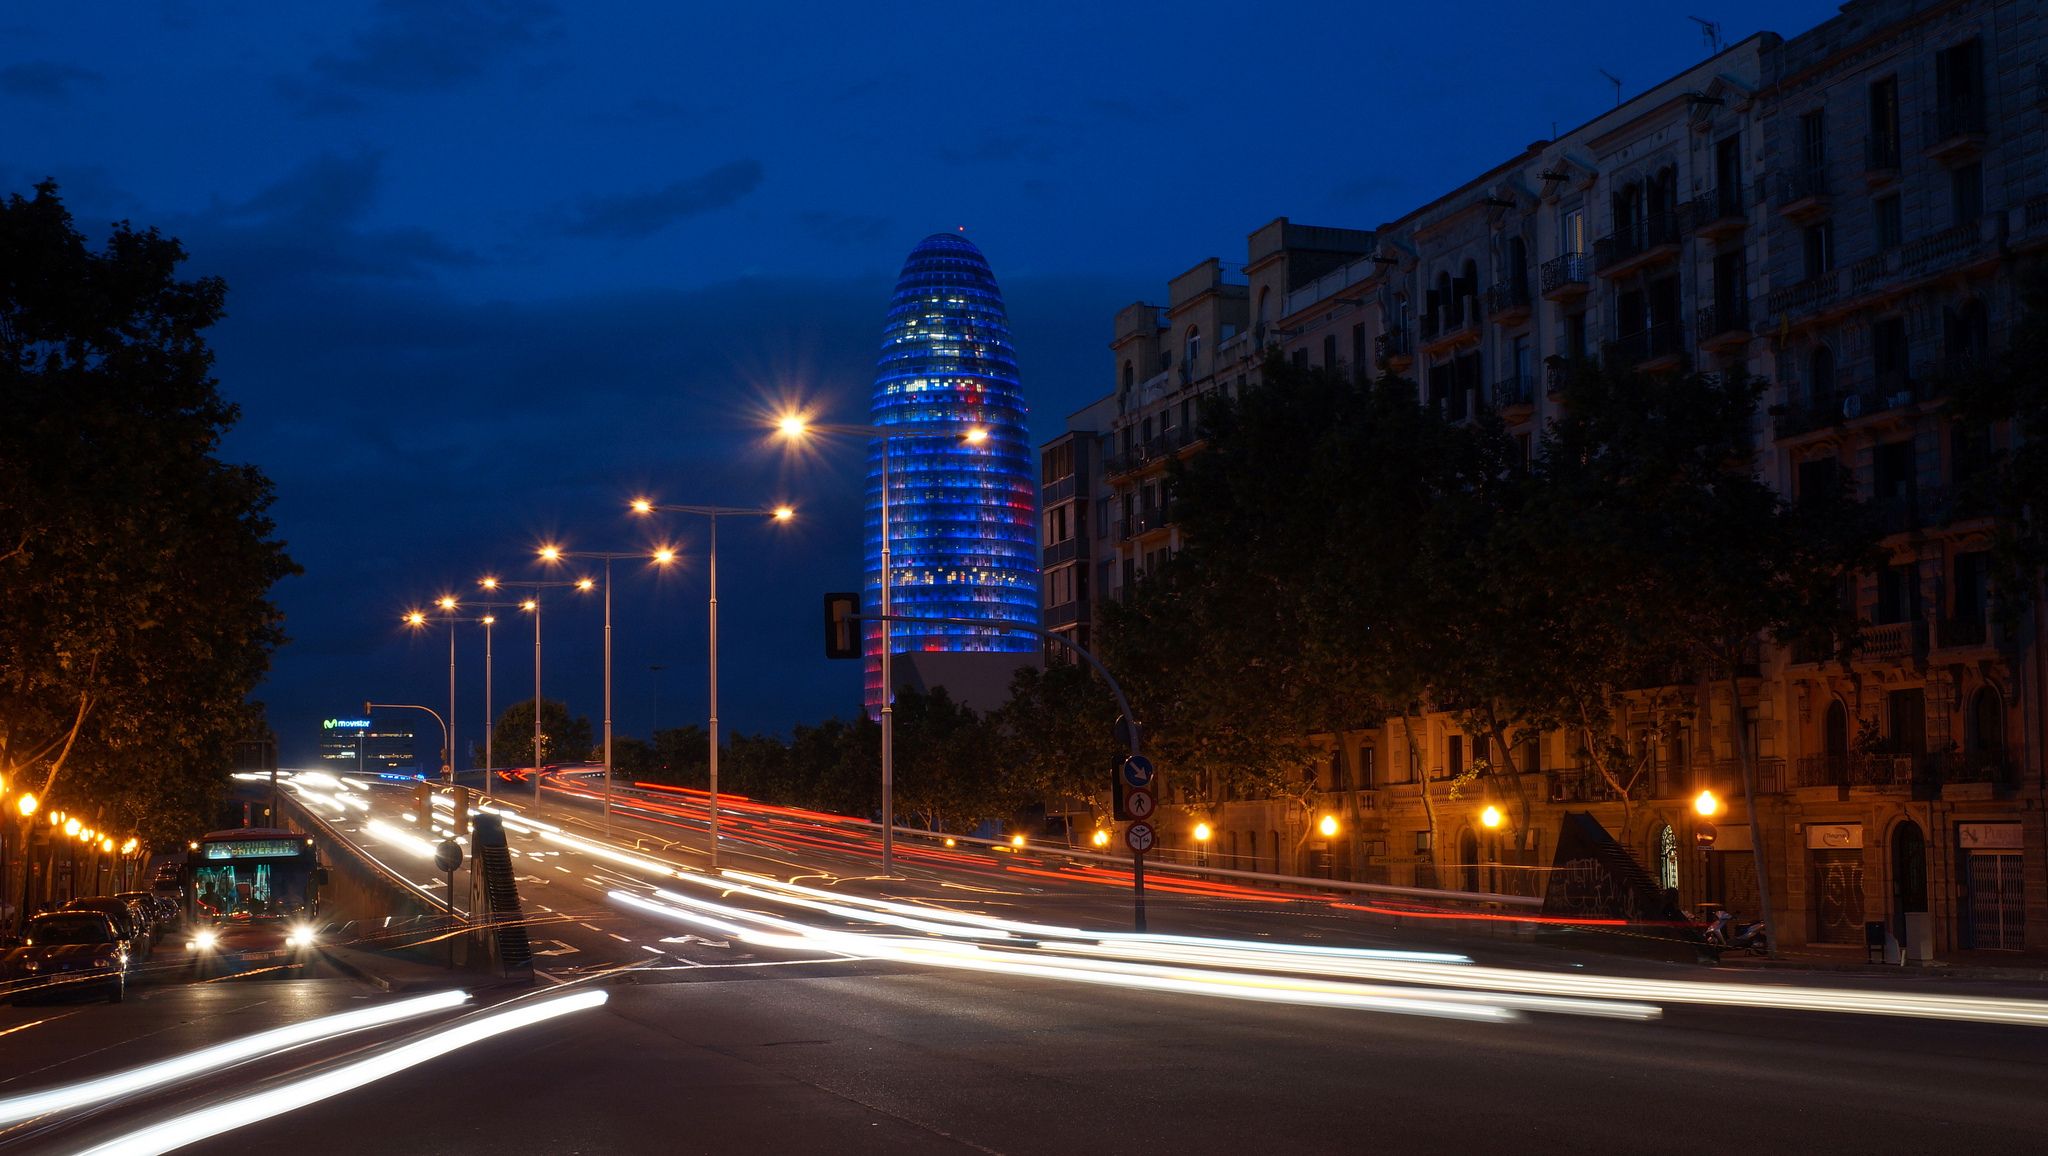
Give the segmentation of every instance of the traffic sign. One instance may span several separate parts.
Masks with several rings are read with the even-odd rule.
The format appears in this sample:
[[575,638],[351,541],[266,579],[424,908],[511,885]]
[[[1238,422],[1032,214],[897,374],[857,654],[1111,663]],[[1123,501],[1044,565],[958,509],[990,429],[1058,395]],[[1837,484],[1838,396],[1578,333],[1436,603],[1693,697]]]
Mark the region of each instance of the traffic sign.
[[1148,820],[1156,809],[1155,798],[1149,790],[1132,789],[1126,792],[1124,801],[1126,810],[1132,820]]
[[1151,760],[1143,755],[1134,754],[1127,757],[1123,762],[1121,772],[1124,781],[1129,787],[1137,789],[1147,789],[1151,785],[1155,772]]
[[1126,829],[1125,838],[1128,847],[1137,854],[1143,854],[1153,846],[1155,841],[1155,832],[1150,824],[1142,821],[1133,823]]

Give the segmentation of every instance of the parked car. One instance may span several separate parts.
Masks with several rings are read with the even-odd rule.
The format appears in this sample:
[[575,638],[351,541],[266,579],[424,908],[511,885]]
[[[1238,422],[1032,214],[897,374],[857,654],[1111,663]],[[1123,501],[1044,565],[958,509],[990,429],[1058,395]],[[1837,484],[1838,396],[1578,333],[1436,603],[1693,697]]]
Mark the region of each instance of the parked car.
[[151,948],[148,928],[136,906],[128,901],[111,896],[76,897],[67,903],[64,910],[97,911],[110,917],[130,953],[138,960],[146,958]]
[[131,961],[129,946],[112,916],[97,910],[73,909],[37,915],[30,920],[21,946],[11,949],[0,960],[0,968],[16,989],[12,994],[17,1001],[36,996],[95,990],[110,1002],[121,1002],[125,995],[125,984]]
[[171,921],[165,918],[155,896],[145,891],[128,891],[115,894],[115,898],[130,902],[146,921],[148,934],[153,943],[160,943],[170,929]]

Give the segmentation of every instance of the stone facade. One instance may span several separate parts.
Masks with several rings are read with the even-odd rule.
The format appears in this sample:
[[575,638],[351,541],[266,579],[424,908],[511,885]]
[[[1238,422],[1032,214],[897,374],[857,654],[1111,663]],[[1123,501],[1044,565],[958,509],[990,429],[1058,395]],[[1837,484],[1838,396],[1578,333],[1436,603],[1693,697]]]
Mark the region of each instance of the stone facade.
[[[2041,614],[2004,633],[1987,617],[1983,550],[1991,528],[1950,499],[1986,450],[1955,435],[1941,409],[1944,388],[2006,342],[2018,308],[2015,269],[2048,249],[2048,13],[2025,2],[1868,0],[1789,40],[1765,33],[1738,43],[1553,141],[1541,141],[1425,206],[1370,231],[1272,223],[1252,234],[1240,283],[1211,258],[1170,282],[1167,307],[1133,304],[1115,318],[1114,391],[1063,439],[1094,440],[1103,466],[1087,528],[1098,603],[1180,546],[1162,476],[1166,456],[1200,451],[1191,418],[1203,392],[1244,388],[1271,346],[1299,364],[1408,376],[1453,420],[1490,407],[1532,448],[1574,363],[1591,357],[1656,370],[1746,371],[1773,382],[1757,424],[1759,472],[1790,497],[1846,474],[1886,520],[1891,565],[1857,584],[1869,644],[1846,666],[1767,645],[1740,687],[1759,775],[1759,804],[1781,944],[1863,943],[1864,923],[1879,920],[1914,954],[2048,948],[2048,829],[2044,829]],[[1517,750],[1533,820],[1512,840],[1476,821],[1497,787],[1445,788],[1480,752],[1445,714],[1329,737],[1323,804],[1340,833],[1324,839],[1301,813],[1255,800],[1161,817],[1167,855],[1192,855],[1192,823],[1212,823],[1211,864],[1485,890],[1538,890],[1564,810],[1590,810],[1689,905],[1718,901],[1746,914],[1759,908],[1726,687],[1689,687],[1698,722],[1659,742],[1647,782],[1625,809],[1556,734]],[[1713,850],[1699,850],[1691,801],[1704,788],[1729,801]]]

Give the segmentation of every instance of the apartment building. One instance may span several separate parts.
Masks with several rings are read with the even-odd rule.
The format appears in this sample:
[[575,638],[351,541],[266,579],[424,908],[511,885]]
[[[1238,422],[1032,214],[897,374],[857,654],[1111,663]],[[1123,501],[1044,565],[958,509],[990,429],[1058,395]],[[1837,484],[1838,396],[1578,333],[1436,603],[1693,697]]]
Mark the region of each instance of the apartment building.
[[[1759,472],[1791,497],[1849,474],[1886,521],[1891,565],[1857,583],[1868,643],[1847,666],[1764,645],[1743,693],[1782,944],[1863,944],[1866,923],[1880,922],[1914,957],[2048,945],[2048,830],[2043,830],[2039,614],[2002,633],[1987,613],[1986,524],[1951,496],[1991,447],[1969,444],[1941,414],[1945,386],[2002,345],[2016,317],[2015,268],[2048,247],[2048,14],[2025,2],[1869,0],[1790,40],[1766,32],[1736,44],[1553,141],[1543,141],[1378,229],[1306,228],[1278,220],[1253,234],[1240,283],[1210,259],[1170,282],[1167,306],[1131,305],[1116,315],[1110,396],[1089,411],[1104,464],[1095,519],[1098,597],[1112,597],[1179,544],[1163,461],[1201,448],[1191,417],[1204,391],[1243,389],[1272,349],[1299,364],[1410,377],[1450,421],[1497,411],[1531,453],[1574,365],[1594,358],[1645,370],[1760,373],[1773,383],[1757,425]],[[1681,901],[1760,909],[1726,689],[1698,686],[1695,722],[1659,744],[1649,780],[1627,811],[1560,735],[1534,736],[1517,761],[1540,813],[1515,846],[1478,823],[1478,801],[1445,799],[1443,784],[1487,753],[1443,714],[1330,737],[1321,785],[1334,836],[1276,802],[1234,802],[1164,823],[1166,854],[1193,854],[1192,823],[1213,826],[1212,863],[1480,889],[1535,889],[1565,810],[1593,811]],[[1733,802],[1710,850],[1700,850],[1691,799],[1704,787]]]

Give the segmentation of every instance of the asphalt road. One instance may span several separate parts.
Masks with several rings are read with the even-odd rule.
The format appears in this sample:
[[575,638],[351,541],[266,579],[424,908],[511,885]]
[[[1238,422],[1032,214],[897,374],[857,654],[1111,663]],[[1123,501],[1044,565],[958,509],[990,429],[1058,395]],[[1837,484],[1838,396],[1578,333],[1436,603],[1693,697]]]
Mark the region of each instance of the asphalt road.
[[[547,979],[530,992],[480,991],[469,1008],[310,1045],[80,1112],[58,1113],[0,1132],[0,1143],[71,1152],[252,1092],[295,1090],[595,991],[608,1002],[473,1044],[184,1149],[197,1152],[1145,1152],[1210,1153],[1515,1150],[1593,1152],[2033,1152],[2047,1123],[2048,1027],[1900,1016],[2048,1016],[2048,1002],[1954,1004],[1953,996],[2048,1000],[2048,990],[1948,981],[1901,982],[1886,1015],[1785,1009],[1754,974],[1572,955],[1510,939],[1444,940],[1440,925],[1395,927],[1326,898],[1193,888],[1159,895],[1153,929],[1244,941],[1228,961],[1172,957],[1185,943],[1029,932],[991,940],[977,916],[1119,929],[1129,913],[1123,892],[1053,856],[983,854],[911,864],[904,879],[878,880],[862,836],[772,816],[728,850],[727,863],[815,891],[741,890],[672,869],[704,866],[686,815],[617,816],[619,841],[605,842],[575,810],[553,807],[512,835]],[[256,979],[150,987],[124,1005],[78,1004],[0,1011],[0,1101],[286,1023],[391,1000],[349,980]],[[373,788],[334,810],[343,833],[426,888],[434,873],[419,849],[437,839],[400,790]],[[1376,1003],[1358,994],[1387,979],[1343,953],[1292,963],[1275,945],[1456,947],[1484,966],[1396,976],[1400,997]],[[1848,1006],[1871,981],[1816,975],[1775,975],[1804,1006]],[[952,930],[888,929],[876,900]],[[1542,1003],[1552,985],[1589,998],[1576,1005]]]
[[[1724,1152],[2036,1152],[2048,1121],[2040,1030],[1680,1008],[1653,1025],[1543,1016],[1501,1026],[1113,991],[1043,981],[917,972],[856,963],[779,969],[697,969],[664,983],[613,982],[607,1005],[522,1031],[190,1149],[195,1152],[856,1153],[860,1152],[1189,1153],[1421,1151]],[[151,1113],[111,1110],[37,1139],[70,1151],[117,1134]],[[246,1075],[195,1091],[193,1101],[253,1083]],[[129,1019],[136,1011],[92,1006],[80,1018]],[[260,1007],[216,1013],[261,1018]]]

